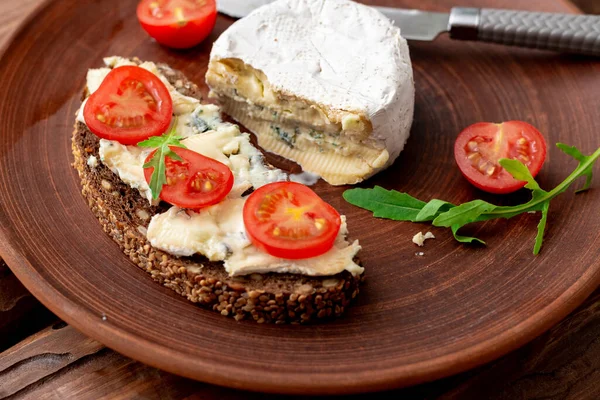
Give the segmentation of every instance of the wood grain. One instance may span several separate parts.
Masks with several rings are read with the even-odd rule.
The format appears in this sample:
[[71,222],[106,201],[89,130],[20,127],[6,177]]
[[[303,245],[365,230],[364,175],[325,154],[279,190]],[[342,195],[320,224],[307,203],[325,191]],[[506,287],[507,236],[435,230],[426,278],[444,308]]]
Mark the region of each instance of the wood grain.
[[4,48],[4,47],[9,40],[11,36],[17,28],[27,17],[32,11],[42,3],[42,0],[20,0],[18,1],[4,0],[0,2],[0,49]]
[[34,335],[3,353],[0,362],[0,397],[5,397],[16,394],[23,389],[62,369],[86,356],[93,354],[103,349],[103,345],[83,335],[70,326],[60,322]]
[[[435,87],[435,79],[432,77],[441,72],[443,77],[448,77],[443,73],[446,72],[443,68],[435,68],[438,66],[428,66],[427,70],[423,69],[417,70],[417,74],[420,74],[421,79],[425,80],[425,84],[422,84],[421,89],[423,93],[427,92],[431,94],[432,93],[435,95],[441,95],[441,103],[447,103],[437,107],[442,107],[446,106],[449,107],[448,104],[454,105],[454,103],[448,103],[449,100],[457,100],[453,98],[449,99],[448,96],[444,97],[445,92],[440,94],[439,87]],[[426,66],[425,62],[432,56],[441,56],[441,60],[444,62],[449,63],[454,60],[452,52],[450,50],[452,47],[451,45],[447,45],[450,49],[447,49],[444,44],[443,48],[439,49],[440,51],[433,52],[429,49],[423,48],[425,47],[420,47],[416,49],[416,53],[417,54],[413,53],[413,57],[415,60],[415,65],[420,65],[417,63],[423,63],[422,65]],[[540,72],[538,68],[540,67],[540,63],[547,61],[544,57],[540,56],[540,59],[537,59],[537,57],[533,57],[533,60],[529,59],[526,59],[524,68],[529,68],[533,67],[536,71],[534,72]],[[485,47],[491,53],[486,55],[491,57],[491,61],[497,61],[507,55],[503,50],[499,50],[494,47]],[[580,71],[584,71],[583,66],[585,66],[586,62],[579,60],[563,60],[563,62],[571,66],[575,71],[572,72],[575,72],[579,69]],[[540,8],[545,7],[548,9],[552,8],[557,11],[560,10],[560,6],[555,4],[559,3],[554,3],[550,5],[546,4],[542,4],[541,2],[535,2],[531,5],[532,9],[534,7]],[[51,99],[46,99],[51,101],[47,106],[46,115],[52,114],[60,108],[55,107],[61,105],[56,103],[52,104]],[[177,64],[176,57],[181,55],[168,54],[164,54],[164,49],[159,49],[159,56],[163,56],[166,58],[171,58],[175,61],[172,62]],[[421,107],[427,106],[431,106],[435,107],[436,105],[432,103],[427,102],[428,99],[424,96],[420,99],[421,103]],[[560,65],[555,68],[551,68],[552,75],[556,73],[560,74],[563,73],[568,73],[563,70]],[[553,120],[546,115],[540,117],[542,122],[547,125]],[[475,52],[482,52],[481,48],[478,46],[472,46],[470,44],[468,48]],[[423,7],[429,7],[434,8],[439,4],[433,4],[433,2],[424,2]],[[190,69],[189,71],[191,76],[201,76],[202,72],[197,72],[199,71],[194,72]],[[531,105],[529,105],[533,111],[537,110],[542,112],[540,114],[544,114],[544,108],[537,108]],[[516,57],[521,61],[519,57],[520,52],[516,51],[517,56],[512,53],[508,54],[509,58]],[[466,54],[467,58],[467,61],[476,61],[472,55]],[[564,202],[560,205],[563,209],[571,206],[571,203],[564,203]],[[435,115],[431,115],[426,112],[421,114],[421,117],[428,117],[433,116],[435,119]],[[595,116],[592,114],[588,120],[583,122],[584,128],[586,122],[590,123],[589,119],[591,118],[593,123]],[[513,111],[519,107],[517,105],[513,105],[509,111]],[[553,178],[551,175],[546,182],[551,183]],[[156,51],[156,49],[152,50],[147,49],[142,51],[146,51],[150,54],[152,51]],[[123,27],[116,26],[117,32],[123,29]],[[566,82],[561,82],[559,78],[558,83],[563,83],[563,86],[568,86]],[[193,56],[193,54],[184,55],[182,57],[192,59],[187,56]],[[497,2],[502,3],[501,5],[505,4],[509,5],[509,2]],[[473,93],[470,93],[467,89],[466,94],[469,95],[473,95]],[[452,121],[457,125],[461,124],[463,122],[456,123],[456,121]],[[456,282],[449,282],[450,285],[458,283]],[[515,90],[515,87],[509,85],[511,89]],[[55,120],[53,128],[57,128]],[[575,76],[575,74],[569,75],[571,78]],[[420,128],[427,127],[427,123]],[[494,104],[498,107],[498,103],[491,102]],[[513,234],[518,233],[524,233],[522,232],[512,232]],[[409,163],[403,166],[410,166],[411,164]],[[502,110],[501,114],[508,110]],[[418,144],[424,144],[421,140]],[[168,297],[168,295],[163,292],[159,292],[162,293]],[[571,301],[576,302],[576,299],[572,299]],[[489,68],[489,65],[485,65],[483,66]],[[499,74],[506,77],[506,74]],[[458,50],[459,55],[463,55]],[[481,112],[481,110],[476,110],[477,112]],[[434,125],[434,128],[440,128]],[[512,65],[512,69],[516,66]],[[415,162],[414,158],[413,160],[408,160]],[[414,168],[411,172],[415,172]],[[61,197],[61,201],[65,199]],[[81,43],[76,44],[81,46]],[[505,229],[505,226],[500,228]],[[548,281],[543,282],[548,284]],[[181,59],[179,63],[181,66]],[[572,86],[571,90],[575,88]],[[565,117],[561,116],[559,119]],[[468,191],[467,189],[467,195],[469,195]],[[361,306],[365,305],[364,302]],[[544,77],[548,77],[546,74]],[[460,104],[460,101],[456,102]],[[566,111],[572,111],[571,109]],[[75,200],[70,198],[69,200]],[[585,239],[589,241],[589,238]],[[539,306],[541,304],[535,304]],[[426,119],[423,118],[422,121]],[[398,170],[403,170],[399,168]],[[483,259],[485,262],[485,257]],[[178,302],[174,304],[179,304]],[[206,317],[210,319],[207,315]],[[82,67],[86,68],[87,66]],[[553,177],[556,179],[556,176]],[[39,114],[37,117],[39,118]],[[555,221],[558,223],[559,221]],[[199,81],[198,79],[195,80]],[[67,120],[67,118],[64,119]],[[62,125],[65,126],[65,124]],[[418,167],[417,170],[418,173]]]
[[596,0],[572,0],[572,4],[573,3],[580,8],[583,12],[591,14],[600,14],[600,3]]
[[[600,387],[597,383],[600,376],[600,292],[599,290],[568,318],[543,335],[521,349],[493,363],[453,377],[412,388],[381,393],[377,398],[430,399],[448,400],[471,399],[513,400],[522,399],[596,399],[600,397]],[[176,376],[134,361],[105,348],[101,349],[90,343],[89,339],[67,327],[60,330],[48,330],[33,341],[40,346],[33,354],[70,354],[68,365],[57,371],[55,364],[42,357],[28,360],[31,370],[45,370],[45,376],[38,381],[29,384],[24,378],[0,385],[0,393],[6,392],[10,386],[16,394],[13,398],[36,398],[43,399],[69,396],[80,399],[122,398],[167,399],[196,398],[205,400],[262,399],[300,399],[275,395],[254,394],[205,384]],[[20,345],[9,353],[0,354],[0,379],[8,375],[1,370],[7,365],[27,358],[27,346]],[[350,397],[359,400],[375,397],[371,394]],[[63,342],[68,342],[69,346],[65,348]]]
[[[10,271],[0,255],[0,352],[15,344],[24,337],[35,332],[49,322],[54,316],[46,309],[30,294]],[[19,25],[41,4],[43,0],[22,0],[18,1],[2,0],[0,4],[0,49],[4,48]],[[22,318],[25,314],[36,315],[36,318]]]

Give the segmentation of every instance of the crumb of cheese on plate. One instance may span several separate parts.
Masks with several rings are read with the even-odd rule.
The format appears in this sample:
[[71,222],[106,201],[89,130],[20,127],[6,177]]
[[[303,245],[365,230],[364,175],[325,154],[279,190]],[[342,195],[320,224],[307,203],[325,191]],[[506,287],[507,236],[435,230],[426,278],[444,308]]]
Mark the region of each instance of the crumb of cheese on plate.
[[430,232],[425,233],[427,234],[423,234],[422,232],[418,232],[420,233],[415,234],[412,239],[413,243],[421,247],[424,245],[425,240],[430,239],[435,239],[435,236]]

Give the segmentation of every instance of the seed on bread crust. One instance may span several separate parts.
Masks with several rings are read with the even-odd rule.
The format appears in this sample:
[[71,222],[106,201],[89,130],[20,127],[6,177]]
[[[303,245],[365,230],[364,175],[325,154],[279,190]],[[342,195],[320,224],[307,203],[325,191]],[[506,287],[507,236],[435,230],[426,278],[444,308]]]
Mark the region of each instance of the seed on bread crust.
[[[77,122],[72,140],[72,148],[75,161],[73,165],[80,176],[83,195],[105,232],[110,235],[132,262],[145,271],[156,281],[180,294],[192,302],[239,321],[245,319],[261,323],[303,323],[340,316],[358,293],[363,276],[354,276],[347,271],[328,277],[311,277],[294,274],[254,274],[242,277],[229,277],[221,263],[211,262],[201,256],[187,257],[175,257],[152,247],[144,234],[149,222],[149,216],[165,211],[169,207],[164,205],[152,206],[138,192],[125,184],[102,163],[92,169],[86,163],[90,154],[98,157],[99,139],[88,130],[85,124]],[[164,65],[158,65],[171,84],[181,81],[177,88],[184,95],[200,98],[200,89],[182,74]]]

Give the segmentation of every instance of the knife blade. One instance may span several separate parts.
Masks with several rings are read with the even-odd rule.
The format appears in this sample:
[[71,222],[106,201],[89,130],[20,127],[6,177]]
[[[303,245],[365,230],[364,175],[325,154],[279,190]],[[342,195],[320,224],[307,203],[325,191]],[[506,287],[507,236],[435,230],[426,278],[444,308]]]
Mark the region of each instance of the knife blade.
[[440,34],[449,31],[450,13],[426,12],[418,10],[405,9],[386,7],[373,7],[381,12],[392,21],[396,26],[400,27],[402,36],[409,40],[426,41],[432,41]]

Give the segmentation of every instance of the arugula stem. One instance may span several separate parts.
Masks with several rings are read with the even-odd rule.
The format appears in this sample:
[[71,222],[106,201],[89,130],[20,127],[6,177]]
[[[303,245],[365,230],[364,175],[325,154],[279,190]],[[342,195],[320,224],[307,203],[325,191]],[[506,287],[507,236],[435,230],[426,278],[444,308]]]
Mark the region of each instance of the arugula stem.
[[588,159],[577,168],[562,182],[556,187],[548,193],[548,195],[533,202],[531,202],[518,206],[511,206],[509,210],[505,210],[493,211],[488,213],[482,214],[482,216],[495,215],[501,216],[503,214],[519,213],[552,199],[568,188],[573,181],[580,177],[581,171],[584,171],[592,165],[600,156],[600,148],[598,148]]

